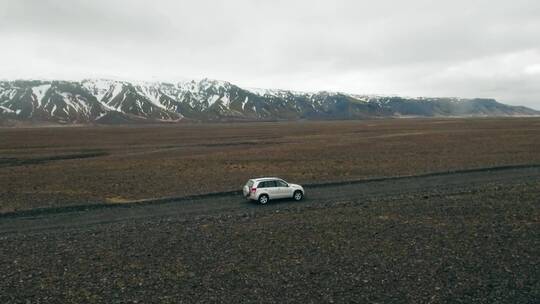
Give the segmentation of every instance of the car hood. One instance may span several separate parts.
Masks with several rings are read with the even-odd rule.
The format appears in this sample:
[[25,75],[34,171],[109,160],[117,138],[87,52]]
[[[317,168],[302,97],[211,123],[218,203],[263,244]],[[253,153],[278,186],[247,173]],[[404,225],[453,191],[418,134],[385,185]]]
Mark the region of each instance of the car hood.
[[303,187],[297,184],[293,184],[291,183],[288,185],[292,188],[299,189],[303,189]]

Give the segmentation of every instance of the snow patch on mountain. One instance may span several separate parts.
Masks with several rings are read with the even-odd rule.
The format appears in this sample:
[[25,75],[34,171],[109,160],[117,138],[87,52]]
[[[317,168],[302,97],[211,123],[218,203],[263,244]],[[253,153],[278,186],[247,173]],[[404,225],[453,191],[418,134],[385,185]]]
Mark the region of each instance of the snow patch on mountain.
[[112,86],[117,83],[117,81],[104,79],[87,79],[82,81],[82,86],[90,92],[91,94],[95,96],[98,101],[102,102],[105,95],[110,91]]
[[216,101],[220,99],[220,96],[218,95],[212,95],[208,100],[208,106],[212,106]]
[[167,109],[160,101],[161,94],[159,90],[159,86],[158,86],[154,84],[146,84],[144,85],[138,85],[135,87],[138,92],[142,95],[144,96],[156,106],[166,110]]
[[230,98],[228,94],[227,94],[219,99],[221,100],[223,106],[228,109],[230,108],[230,104],[231,102]]
[[0,100],[11,100],[14,98],[18,91],[16,88],[9,88],[0,93]]
[[[70,93],[62,92],[60,94],[62,97],[68,108],[72,108],[74,111],[79,112],[84,114],[88,114],[90,112],[90,108],[88,103],[86,99],[79,95],[74,95]],[[67,113],[68,109],[64,108],[63,111]]]
[[298,96],[304,96],[310,94],[310,92],[298,91],[293,90],[273,89],[268,89],[249,87],[244,88],[244,89],[256,95],[258,95],[262,97],[267,96],[280,97],[284,97],[293,95]]
[[7,113],[13,113],[16,112],[6,107],[0,105],[0,112],[3,111]]
[[42,101],[45,95],[51,87],[51,84],[43,84],[38,86],[32,87],[32,91],[36,102],[37,102],[39,108],[40,105],[41,107]]

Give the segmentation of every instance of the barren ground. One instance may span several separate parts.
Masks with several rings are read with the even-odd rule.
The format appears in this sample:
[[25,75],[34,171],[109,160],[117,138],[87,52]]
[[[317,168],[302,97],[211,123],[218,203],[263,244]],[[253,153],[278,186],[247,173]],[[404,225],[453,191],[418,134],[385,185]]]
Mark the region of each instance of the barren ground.
[[540,299],[540,168],[536,166],[511,169],[481,170],[468,172],[310,187],[305,202],[279,201],[262,207],[245,201],[239,194],[195,198],[164,203],[119,205],[95,209],[0,216],[0,303],[490,303],[537,303]]
[[[21,129],[0,129],[0,233],[0,303],[491,303],[540,303],[540,119],[424,119],[410,120],[108,127]],[[237,190],[250,176],[277,175],[295,182],[309,184],[303,202],[284,200],[261,206],[246,201],[236,192],[186,197],[191,194]],[[159,198],[142,203],[125,203],[145,198]]]
[[116,204],[132,200],[236,190],[251,176],[278,176],[297,183],[327,182],[385,176],[408,175],[442,171],[508,165],[540,163],[540,118],[526,119],[428,119],[353,121],[162,125],[148,126],[0,129],[0,213],[44,207],[89,204]]

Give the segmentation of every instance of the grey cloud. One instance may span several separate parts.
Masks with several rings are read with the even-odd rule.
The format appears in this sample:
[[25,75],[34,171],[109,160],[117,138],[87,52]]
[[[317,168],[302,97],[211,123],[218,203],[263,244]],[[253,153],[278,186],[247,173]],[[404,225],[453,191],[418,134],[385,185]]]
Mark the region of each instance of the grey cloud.
[[[378,92],[415,95],[466,95],[498,98],[509,103],[524,104],[540,109],[538,74],[526,72],[526,66],[540,64],[540,1],[0,0],[0,40],[10,47],[4,47],[0,58],[0,78],[128,76],[142,79],[186,76],[186,77],[215,77],[254,87],[281,87],[302,90],[328,90],[328,88],[360,93]],[[516,68],[510,69],[504,59],[510,54]],[[525,54],[522,61],[513,57]]]

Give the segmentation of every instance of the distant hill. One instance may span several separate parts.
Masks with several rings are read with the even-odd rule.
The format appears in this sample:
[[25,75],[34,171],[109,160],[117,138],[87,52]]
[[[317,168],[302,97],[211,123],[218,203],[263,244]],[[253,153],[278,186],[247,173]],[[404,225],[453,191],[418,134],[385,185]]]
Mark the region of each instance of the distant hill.
[[176,83],[150,82],[133,82],[99,79],[89,79],[78,82],[64,81],[21,80],[0,82],[0,123],[12,125],[17,122],[84,123],[122,124],[126,123],[175,122],[183,120],[208,121],[296,120],[301,119],[321,120],[326,119],[359,119],[393,117],[449,117],[530,116],[540,115],[540,112],[525,107],[504,105],[492,99],[431,98],[414,98],[350,94],[334,92],[299,92],[284,90],[270,90],[242,88],[228,82],[207,79],[187,81]]

